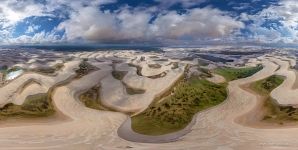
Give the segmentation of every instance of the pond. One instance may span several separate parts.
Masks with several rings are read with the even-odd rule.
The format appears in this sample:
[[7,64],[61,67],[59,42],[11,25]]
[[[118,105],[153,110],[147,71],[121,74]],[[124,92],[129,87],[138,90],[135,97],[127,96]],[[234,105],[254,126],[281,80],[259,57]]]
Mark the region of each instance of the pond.
[[20,69],[21,70],[12,71],[6,74],[5,76],[5,80],[12,80],[16,78],[21,75],[24,71]]

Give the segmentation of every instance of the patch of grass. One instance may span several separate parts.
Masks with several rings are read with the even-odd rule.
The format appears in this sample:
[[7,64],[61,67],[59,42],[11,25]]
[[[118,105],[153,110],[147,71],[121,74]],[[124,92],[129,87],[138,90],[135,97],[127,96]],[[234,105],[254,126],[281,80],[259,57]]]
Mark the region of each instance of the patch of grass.
[[31,71],[44,74],[53,74],[57,71],[62,69],[64,66],[64,64],[63,63],[59,63],[57,64],[52,67],[44,67],[33,69]]
[[179,66],[178,62],[172,62],[173,67],[172,65],[171,69],[175,69],[179,68]]
[[155,58],[155,59],[160,57],[156,56],[149,56],[149,58]]
[[298,109],[291,106],[280,106],[275,103],[274,102],[269,96],[265,101],[264,106],[267,110],[267,111],[263,119],[265,121],[281,123],[292,121],[298,121]]
[[42,93],[40,94],[32,95],[28,96],[22,105],[17,105],[10,103],[5,105],[4,107],[0,108],[0,118],[2,119],[6,117],[18,116],[19,117],[40,117],[49,116],[53,114],[54,114],[55,111],[53,105],[52,105],[50,96],[46,93]]
[[46,67],[48,68],[42,68],[32,69],[31,71],[44,74],[52,74],[56,72],[56,69],[51,67]]
[[272,75],[274,76],[271,76],[267,78],[257,81],[252,84],[251,85],[251,89],[252,89],[258,93],[265,96],[269,96],[270,92],[275,88],[279,86],[284,81],[284,77],[276,75]]
[[92,65],[87,62],[87,59],[84,59],[79,65],[79,69],[75,70],[76,74],[77,74],[77,78],[80,78],[96,70],[98,70],[98,68]]
[[228,81],[237,80],[235,79],[245,78],[251,76],[257,72],[263,69],[263,67],[262,65],[258,65],[255,67],[239,68],[232,68],[226,67],[218,68],[214,70],[216,74],[218,74],[224,77]]
[[118,80],[122,80],[125,76],[127,73],[127,71],[119,71],[113,70],[112,72],[112,76],[116,79]]
[[13,67],[9,69],[8,69],[6,73],[8,74],[8,73],[17,71],[23,69],[19,67]]
[[60,70],[64,67],[64,64],[63,63],[59,63],[55,65],[54,64],[54,68],[57,70],[55,71]]
[[146,60],[144,56],[141,56],[140,61],[145,61]]
[[298,109],[291,106],[280,106],[274,102],[274,101],[269,95],[271,91],[280,85],[284,81],[284,77],[276,75],[274,75],[262,80],[260,80],[252,84],[251,85],[251,89],[263,96],[265,97],[264,107],[266,110],[263,120],[264,121],[275,123],[284,124],[285,122],[294,121],[298,121]]
[[99,110],[107,110],[103,105],[102,107],[100,96],[100,86],[96,86],[83,93],[79,96],[79,100],[84,104],[85,104],[86,107]]
[[160,58],[162,59],[157,59],[154,61],[168,61],[168,59]]
[[206,80],[202,79],[198,77],[191,77],[191,78],[178,84],[174,89],[171,94],[166,97],[160,102],[156,101],[149,106],[145,111],[140,114],[136,116],[132,117],[132,129],[136,132],[147,135],[161,135],[177,131],[182,129],[188,125],[191,121],[193,116],[198,112],[219,104],[225,100],[227,96],[226,84],[215,84]]

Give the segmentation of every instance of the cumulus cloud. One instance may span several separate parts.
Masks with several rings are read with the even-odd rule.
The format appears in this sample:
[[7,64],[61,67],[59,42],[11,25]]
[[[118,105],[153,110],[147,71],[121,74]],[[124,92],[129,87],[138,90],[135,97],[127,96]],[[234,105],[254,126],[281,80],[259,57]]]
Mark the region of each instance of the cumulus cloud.
[[163,15],[159,16],[154,23],[153,26],[155,30],[155,34],[161,37],[173,38],[177,38],[185,36],[190,36],[196,38],[217,38],[225,36],[230,34],[236,30],[244,27],[244,24],[227,15],[221,11],[217,9],[205,8],[201,9],[199,8],[190,10],[187,14],[178,14],[173,11]]
[[44,5],[37,3],[33,0],[2,0],[0,4],[0,11],[1,9],[0,18],[0,24],[4,27],[6,27],[14,25],[15,23],[24,19],[31,16],[39,16],[50,15],[43,12],[44,8]]
[[116,13],[102,12],[93,7],[85,7],[71,15],[70,19],[60,24],[58,29],[65,29],[66,37],[71,40],[81,38],[93,41],[111,41],[134,40],[153,40],[166,38],[175,39],[186,37],[194,39],[200,39],[224,37],[239,29],[244,27],[243,23],[234,19],[225,13],[217,9],[207,8],[202,9],[198,8],[189,10],[184,14],[179,14],[175,11],[170,11],[159,15],[151,22],[152,17],[150,11],[142,10],[133,10],[125,8]]
[[298,30],[297,32],[298,26],[298,8],[297,1],[295,0],[282,0],[277,4],[279,5],[273,5],[268,8],[264,9],[260,12],[256,14],[252,15],[244,15],[243,19],[252,20],[253,22],[254,23],[247,27],[250,31],[254,33],[253,40],[256,40],[267,43],[272,42],[277,42],[290,43],[294,42],[298,40]]
[[60,29],[64,29],[67,37],[70,41],[79,38],[81,38],[93,41],[118,41],[125,40],[142,38],[146,38],[147,30],[148,32],[149,21],[151,17],[151,14],[144,11],[133,11],[126,9],[121,10],[117,13],[103,12],[94,7],[85,7],[80,9],[80,11],[75,12],[71,15],[70,19],[66,21],[61,23],[58,28]]
[[[30,0],[2,0],[0,4],[0,30],[1,28],[0,37],[10,43],[16,42],[17,43],[34,43],[56,41],[62,40],[73,41],[79,40],[97,42],[110,42],[151,41],[182,40],[180,39],[198,40],[226,38],[245,26],[244,24],[229,14],[218,9],[209,7],[205,8],[198,8],[186,9],[186,13],[181,14],[175,11],[163,10],[158,10],[158,7],[144,8],[123,6],[119,9],[112,12],[100,10],[100,5],[117,1],[115,0],[77,0],[73,1],[65,0],[46,0],[42,1]],[[41,27],[37,25],[29,25],[24,33],[25,34],[14,38],[11,34],[15,25],[27,18],[34,17],[46,16],[63,18],[63,21],[53,30],[49,32],[41,31]],[[186,7],[204,2],[206,0],[155,0],[161,4],[170,6],[174,4],[179,3]],[[64,32],[64,36],[58,36],[55,32]],[[34,33],[38,31],[40,33]]]
[[60,36],[55,34],[55,30],[48,32],[42,31],[34,34],[33,36],[24,35],[18,36],[20,37],[6,39],[5,43],[14,44],[25,44],[23,43],[30,44],[36,44],[49,43],[53,43],[60,42],[64,40],[64,37],[61,38]]
[[[82,0],[77,0],[73,1],[67,0],[46,0],[42,1],[30,0],[1,0],[0,7],[0,36],[1,42],[8,42],[10,43],[14,41],[18,43],[23,41],[26,42],[37,42],[38,37],[43,37],[46,39],[39,41],[48,41],[47,39],[51,39],[49,35],[53,35],[56,30],[51,31],[46,33],[44,32],[37,33],[32,36],[24,35],[17,37],[13,37],[12,34],[16,25],[20,22],[24,21],[26,18],[33,17],[40,17],[47,16],[55,18],[59,17],[63,18],[67,17],[69,11],[76,11],[78,7],[85,5],[90,5],[94,6],[112,2],[115,2],[115,0],[94,0],[90,1]],[[33,33],[41,27],[37,26],[31,26],[33,25],[27,27],[27,30],[23,32],[27,34],[29,33]]]

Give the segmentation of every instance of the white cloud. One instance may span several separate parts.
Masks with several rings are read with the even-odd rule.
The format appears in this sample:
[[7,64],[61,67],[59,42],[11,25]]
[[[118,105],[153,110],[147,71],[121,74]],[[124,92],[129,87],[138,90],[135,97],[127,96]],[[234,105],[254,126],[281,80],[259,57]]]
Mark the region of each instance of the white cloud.
[[[258,40],[267,43],[271,42],[275,42],[292,43],[298,40],[298,30],[297,32],[298,26],[298,8],[297,1],[295,0],[282,0],[277,4],[279,5],[273,5],[269,7],[254,15],[248,15],[243,17],[244,20],[244,18],[248,18],[254,22],[253,24],[247,27],[250,30],[255,34],[252,38],[254,40]],[[269,27],[263,26],[264,23],[268,23],[268,21],[272,21],[269,24],[273,27]],[[280,25],[276,25],[273,21],[277,21],[281,24]]]
[[161,37],[174,38],[178,38],[184,36],[191,36],[195,38],[218,38],[229,35],[236,30],[244,27],[243,23],[234,19],[223,12],[217,9],[205,8],[201,9],[197,8],[189,11],[189,13],[180,15],[175,12],[170,12],[164,15],[159,16],[154,23],[155,33]]
[[58,29],[64,29],[66,33],[66,37],[70,40],[81,38],[97,42],[104,41],[138,40],[155,40],[164,38],[177,39],[182,38],[186,36],[190,38],[199,39],[215,38],[227,36],[237,29],[244,27],[243,23],[234,19],[218,9],[206,8],[202,9],[198,8],[189,10],[186,14],[177,14],[177,12],[173,11],[158,15],[156,19],[153,22],[149,23],[152,13],[145,10],[130,10],[126,8],[121,9],[118,13],[102,12],[96,8],[92,7],[84,7],[79,10],[71,15],[70,19],[60,24]]
[[[100,5],[108,3],[115,2],[115,0],[95,0],[91,1],[81,0],[46,0],[44,4],[35,2],[37,0],[2,0],[0,4],[0,30],[1,28],[0,37],[10,43],[33,43],[59,41],[60,36],[56,35],[56,29],[48,33],[43,31],[30,36],[23,35],[19,37],[12,37],[11,32],[17,23],[29,17],[36,16],[46,16],[68,18],[56,28],[65,31],[65,35],[63,36],[62,40],[66,39],[70,41],[81,40],[97,42],[141,41],[160,41],[189,39],[193,40],[218,39],[226,38],[245,26],[242,22],[230,16],[229,14],[214,8],[198,8],[190,9],[184,14],[179,14],[175,11],[160,10],[156,7],[146,8],[133,8],[123,7],[113,13],[109,11],[102,12],[99,8]],[[175,3],[179,2],[185,7],[190,6],[204,2],[206,0],[154,0],[159,2],[163,5],[169,6]],[[42,27],[36,25],[30,25],[24,33],[34,33]],[[152,12],[157,12],[161,11],[152,22]]]
[[62,38],[58,35],[55,34],[55,28],[53,31],[49,32],[42,31],[38,33],[35,33],[33,36],[23,35],[20,36],[15,38],[6,39],[5,43],[16,44],[23,44],[21,43],[32,44],[49,43],[51,43],[60,42],[64,40],[62,36]]
[[12,26],[13,25],[19,21],[31,16],[39,16],[50,15],[43,12],[44,9],[44,5],[37,3],[33,0],[2,0],[0,4],[0,8],[1,12],[0,17],[0,24],[4,27]]
[[[14,39],[11,35],[17,23],[21,22],[25,19],[29,17],[39,17],[43,16],[60,17],[65,18],[69,10],[70,11],[76,11],[78,7],[85,5],[98,5],[106,3],[114,2],[116,0],[92,0],[94,1],[78,0],[73,1],[67,0],[47,0],[43,3],[35,0],[1,0],[0,5],[0,42],[24,41],[25,43],[29,39],[37,39],[38,34],[32,37],[24,35]],[[24,33],[32,33],[37,30],[38,26],[29,26]],[[60,13],[53,14],[53,11],[56,11]]]
[[29,34],[27,33],[33,33],[41,27],[40,25],[30,25],[25,32],[25,33]]

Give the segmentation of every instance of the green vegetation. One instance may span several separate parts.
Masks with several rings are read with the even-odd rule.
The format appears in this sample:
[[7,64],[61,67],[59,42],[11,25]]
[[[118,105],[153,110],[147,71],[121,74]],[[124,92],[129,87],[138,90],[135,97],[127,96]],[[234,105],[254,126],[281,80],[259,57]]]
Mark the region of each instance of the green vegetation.
[[63,68],[64,66],[64,64],[60,63],[58,64],[54,65],[56,66],[50,67],[45,67],[33,69],[31,71],[44,74],[53,74],[57,71]]
[[149,56],[149,58],[160,58],[157,56]]
[[79,65],[79,69],[78,69],[75,71],[77,75],[77,78],[80,78],[90,73],[91,72],[96,71],[94,70],[98,70],[98,68],[92,65],[87,62],[87,59],[84,59]]
[[144,56],[141,56],[140,61],[145,61],[146,60]]
[[48,68],[42,68],[32,69],[31,71],[44,74],[51,74],[55,73],[56,69],[51,67],[46,67]]
[[160,58],[162,59],[157,59],[154,61],[168,61],[168,59]]
[[63,63],[59,63],[55,65],[54,64],[54,68],[57,70],[59,70],[63,68],[64,66],[64,64]]
[[113,70],[112,72],[112,76],[116,79],[118,80],[122,80],[125,76],[127,73],[127,71],[119,71]]
[[225,100],[227,96],[226,84],[222,84],[218,85],[201,78],[197,77],[191,77],[190,79],[184,80],[179,83],[169,94],[169,95],[163,98],[161,96],[162,101],[155,100],[145,111],[140,114],[136,116],[132,117],[132,129],[136,132],[141,134],[152,135],[160,135],[169,133],[177,131],[182,129],[188,125],[191,121],[193,116],[198,112],[219,104]]
[[270,92],[275,88],[279,86],[284,80],[285,79],[281,76],[274,75],[269,77],[268,78],[257,81],[255,83],[251,84],[251,88],[258,93],[264,96],[269,96]]
[[280,106],[275,103],[271,98],[267,98],[264,104],[264,106],[267,110],[267,111],[263,119],[264,121],[273,122],[277,123],[282,124],[285,122],[296,121],[298,121],[298,109],[291,106]]
[[9,69],[8,69],[6,73],[8,74],[8,73],[17,71],[23,69],[19,67],[13,67]]
[[271,122],[275,123],[284,124],[285,122],[294,121],[298,121],[298,109],[290,106],[280,106],[274,102],[274,101],[269,95],[272,90],[280,85],[284,81],[284,77],[275,75],[274,75],[264,79],[256,82],[251,85],[251,89],[260,94],[264,97],[265,100],[264,105],[265,110],[266,108],[265,114],[263,118],[263,121]]
[[20,117],[40,117],[52,115],[55,111],[54,112],[54,107],[51,103],[51,99],[49,94],[45,93],[41,93],[41,94],[32,95],[28,96],[22,105],[17,105],[10,103],[5,105],[4,107],[0,108],[0,118],[3,119],[7,117],[15,116]]
[[215,69],[215,73],[220,75],[224,77],[228,81],[237,80],[235,79],[245,78],[251,76],[257,72],[263,69],[263,66],[261,65],[257,65],[256,67],[240,68],[234,68],[224,67]]
[[84,104],[85,104],[86,107],[99,110],[108,110],[103,106],[102,106],[100,98],[100,86],[96,86],[83,93],[79,96],[79,100]]
[[4,65],[6,66],[2,66],[0,69],[0,72],[4,74],[7,74],[11,72],[17,71],[23,69],[19,67],[16,67],[8,68],[8,66]]
[[171,69],[175,69],[179,68],[179,63],[177,62],[171,62],[165,66],[169,66],[172,65]]
[[174,66],[171,67],[171,69],[175,69],[179,68],[179,66],[178,62],[172,62],[170,63]]

